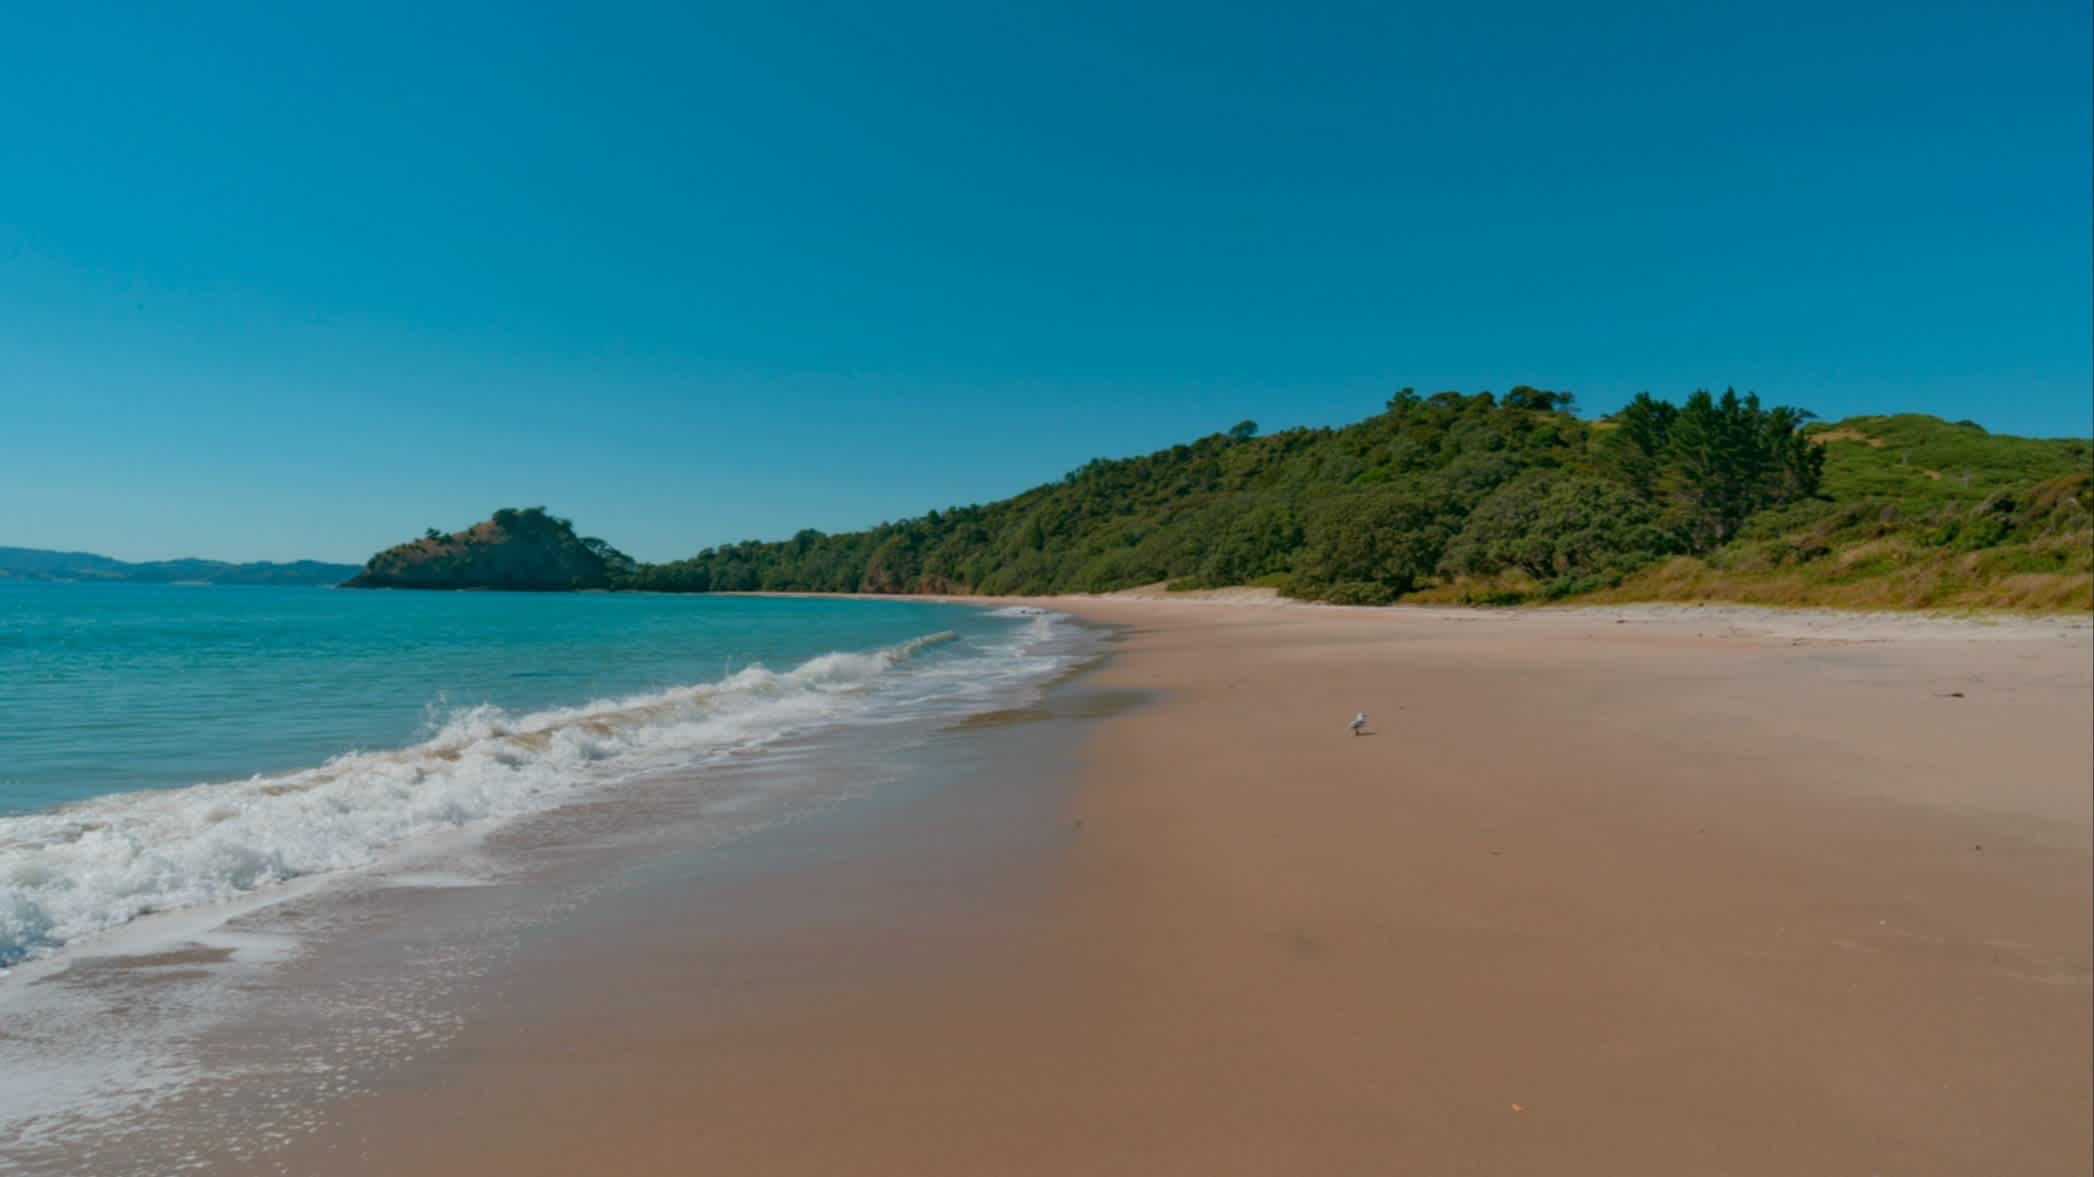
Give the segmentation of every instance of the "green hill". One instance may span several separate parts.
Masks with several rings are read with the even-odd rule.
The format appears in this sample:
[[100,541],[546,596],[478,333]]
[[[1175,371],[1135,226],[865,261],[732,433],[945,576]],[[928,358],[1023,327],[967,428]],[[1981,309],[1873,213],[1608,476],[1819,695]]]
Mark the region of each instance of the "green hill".
[[[1644,395],[1603,421],[1577,418],[1566,395],[1520,386],[1503,395],[1399,392],[1381,413],[1350,426],[1260,435],[1252,423],[1141,457],[1094,461],[1060,480],[995,503],[958,507],[846,534],[804,531],[783,542],[744,541],[659,565],[606,564],[601,575],[613,587],[666,591],[1035,594],[1109,591],[1163,582],[1180,589],[1260,583],[1306,599],[1369,604],[1400,600],[1503,604],[1553,600],[1706,599],[1851,606],[2094,609],[2094,533],[2089,524],[2091,443],[1995,436],[1974,425],[1912,415],[1809,425],[1809,414],[1730,394],[1696,393],[1677,406]],[[463,568],[446,578],[455,586],[474,576]]]
[[1099,592],[1169,580],[1177,588],[1267,583],[1299,597],[1370,603],[1396,599],[1482,603],[1584,598],[1723,599],[1860,606],[2092,608],[2088,441],[2023,439],[1915,415],[1804,426],[1808,414],[1698,393],[1678,408],[1645,396],[1603,422],[1574,417],[1568,396],[1522,387],[1503,396],[1399,393],[1382,413],[1352,426],[1258,435],[1251,424],[1142,457],[1095,461],[1057,482],[990,505],[961,507],[858,532],[721,546],[679,563],[641,567],[632,584],[664,590],[1022,593]]
[[548,515],[542,507],[497,510],[489,520],[450,535],[433,528],[420,538],[376,554],[344,588],[487,589],[518,591],[563,591],[610,588],[631,569],[631,561],[602,541],[578,536],[569,521]]
[[1756,517],[1738,541],[1697,560],[1677,559],[1641,572],[1605,595],[1613,599],[1705,599],[1860,607],[1986,607],[2086,611],[2094,608],[2094,451],[2084,439],[2034,439],[1990,434],[1973,423],[1911,415],[1859,417],[1810,429],[1807,434],[1826,451],[1822,498]]

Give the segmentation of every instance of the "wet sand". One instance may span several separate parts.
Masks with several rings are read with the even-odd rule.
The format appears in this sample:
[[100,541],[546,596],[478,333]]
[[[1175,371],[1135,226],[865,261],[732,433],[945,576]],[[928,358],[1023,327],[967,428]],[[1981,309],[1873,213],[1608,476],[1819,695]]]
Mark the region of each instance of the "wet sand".
[[[786,869],[687,882],[519,957],[449,1046],[384,1089],[330,1109],[330,1126],[238,1171],[325,1174],[1780,1174],[2085,1174],[2092,1167],[2094,710],[2086,629],[1741,624],[1691,610],[1481,614],[1099,599],[1054,604],[1126,630],[1110,662],[1077,688],[1143,706],[979,725],[969,784],[815,836]],[[1057,722],[1082,738],[1071,775],[1043,750]],[[1354,711],[1369,713],[1369,736],[1345,734]]]

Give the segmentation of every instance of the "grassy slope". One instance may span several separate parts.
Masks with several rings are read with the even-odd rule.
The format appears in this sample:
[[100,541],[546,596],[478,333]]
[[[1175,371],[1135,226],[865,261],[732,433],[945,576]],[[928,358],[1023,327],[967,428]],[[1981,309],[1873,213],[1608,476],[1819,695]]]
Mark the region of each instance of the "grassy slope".
[[1921,415],[1854,418],[1812,430],[1827,449],[1824,501],[1761,515],[1739,540],[1704,559],[1679,558],[1641,572],[1589,600],[1711,600],[1866,608],[1999,608],[2094,611],[2094,451],[2087,440],[2011,438]]

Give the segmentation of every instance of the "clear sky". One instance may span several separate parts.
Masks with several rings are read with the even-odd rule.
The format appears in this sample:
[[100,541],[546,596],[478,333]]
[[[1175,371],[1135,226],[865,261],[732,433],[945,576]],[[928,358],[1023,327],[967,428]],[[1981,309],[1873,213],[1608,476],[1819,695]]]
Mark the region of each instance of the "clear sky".
[[2090,24],[2087,0],[1585,4],[954,3],[783,3],[15,5],[0,36],[0,544],[89,549],[123,557],[361,558],[428,526],[462,527],[502,505],[544,504],[646,559],[670,559],[722,541],[855,526],[1009,494],[1098,457],[1140,452],[1254,419],[1269,429],[1363,418],[1396,389],[1567,387],[1598,412],[1645,388],[1665,396],[1730,384],[1831,416],[1916,409],[2016,432],[2084,435],[2094,428]]

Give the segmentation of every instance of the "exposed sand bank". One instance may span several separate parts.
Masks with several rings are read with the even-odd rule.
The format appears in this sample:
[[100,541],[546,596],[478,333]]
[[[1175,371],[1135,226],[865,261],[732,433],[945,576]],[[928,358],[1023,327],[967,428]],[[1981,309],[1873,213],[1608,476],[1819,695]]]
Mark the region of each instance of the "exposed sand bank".
[[[2094,699],[2085,626],[1920,623],[1673,607],[1496,613],[1335,609],[1103,598],[1039,602],[1127,628],[1116,657],[1084,689],[1154,693],[1150,706],[1089,721],[1077,782],[1043,804],[986,788],[945,793],[915,820],[872,826],[791,873],[731,891],[697,889],[584,950],[555,946],[525,963],[453,1047],[394,1091],[348,1102],[334,1126],[254,1165],[256,1173],[1431,1174],[2084,1174],[2090,1167]],[[1371,737],[1344,734],[1354,710],[1369,714]]]

